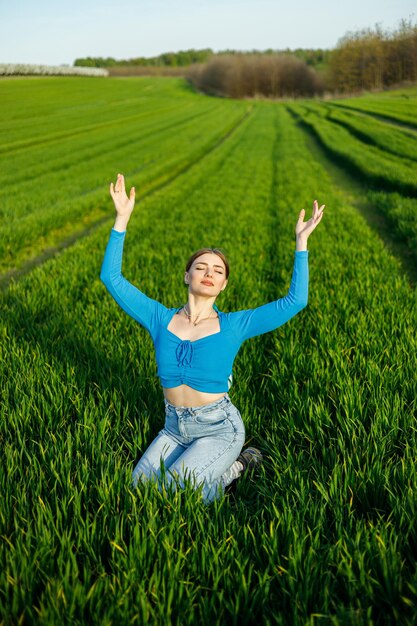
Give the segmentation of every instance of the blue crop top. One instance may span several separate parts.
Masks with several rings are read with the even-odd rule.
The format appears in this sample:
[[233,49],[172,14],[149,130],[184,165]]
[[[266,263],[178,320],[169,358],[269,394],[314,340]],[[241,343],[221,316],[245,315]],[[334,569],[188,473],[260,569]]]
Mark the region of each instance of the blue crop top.
[[100,276],[108,290],[122,309],[147,329],[154,342],[159,377],[163,387],[170,388],[185,384],[201,392],[218,393],[227,392],[231,384],[233,363],[241,345],[247,339],[271,331],[282,325],[307,305],[308,293],[308,251],[296,251],[291,285],[287,296],[254,309],[223,313],[214,305],[219,317],[220,331],[193,341],[183,340],[167,329],[173,315],[182,308],[168,308],[144,294],[125,279],[121,273],[123,248],[126,231],[121,233],[112,229],[104,258]]

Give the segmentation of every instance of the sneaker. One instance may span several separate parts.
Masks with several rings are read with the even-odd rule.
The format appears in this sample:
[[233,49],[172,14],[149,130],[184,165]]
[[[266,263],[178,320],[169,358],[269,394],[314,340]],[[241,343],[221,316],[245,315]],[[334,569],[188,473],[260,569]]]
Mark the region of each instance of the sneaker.
[[237,459],[243,466],[243,472],[245,472],[249,469],[253,469],[262,462],[263,458],[262,454],[259,449],[252,447],[248,447],[239,455]]

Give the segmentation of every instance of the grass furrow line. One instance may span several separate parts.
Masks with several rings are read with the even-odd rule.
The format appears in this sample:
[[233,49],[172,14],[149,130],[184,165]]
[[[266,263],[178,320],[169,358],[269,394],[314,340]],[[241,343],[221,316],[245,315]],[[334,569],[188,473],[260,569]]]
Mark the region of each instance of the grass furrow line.
[[351,98],[340,101],[340,100],[331,101],[331,104],[348,109],[356,110],[403,126],[413,130],[417,130],[417,93],[415,89],[411,89],[388,92],[386,94],[370,95],[358,98]]
[[399,191],[412,197],[417,197],[417,182],[415,182],[414,171],[415,167],[414,163],[407,159],[385,154],[382,150],[368,145],[364,148],[364,144],[356,139],[346,130],[340,126],[312,114],[304,115],[297,105],[290,104],[288,108],[316,137],[326,151],[343,166],[347,167],[358,176],[390,191]]
[[[0,147],[0,154],[5,152],[9,156],[16,152],[28,150],[28,148],[39,147],[43,148],[47,145],[54,144],[59,144],[65,139],[72,139],[79,135],[85,135],[87,132],[94,140],[94,134],[101,134],[103,130],[109,128],[113,129],[117,126],[121,131],[125,125],[129,126],[134,122],[142,122],[154,117],[155,113],[166,114],[172,110],[172,106],[170,107],[165,106],[157,110],[142,112],[124,116],[104,122],[96,122],[73,128],[67,131],[54,132],[50,134],[43,133],[41,136],[10,143],[4,142]],[[192,103],[187,103],[190,108]]]
[[311,110],[322,111],[329,120],[340,125],[345,128],[358,139],[364,143],[375,146],[381,149],[385,152],[391,153],[396,156],[413,160],[417,160],[416,136],[413,132],[391,127],[385,123],[378,120],[372,120],[359,112],[351,111],[346,113],[331,105],[324,107],[315,107]]
[[[171,120],[167,115],[160,118],[155,117],[152,124],[147,124],[145,128],[130,125],[121,137],[117,123],[109,124],[109,133],[105,136],[101,136],[98,142],[93,142],[91,137],[83,137],[84,143],[84,148],[82,148],[79,141],[73,142],[73,136],[67,146],[60,146],[59,152],[61,161],[49,150],[45,153],[44,148],[38,153],[32,150],[30,155],[22,156],[21,163],[16,158],[4,167],[0,182],[10,181],[13,171],[13,166],[18,166],[26,162],[26,168],[21,175],[17,174],[8,185],[9,191],[23,192],[32,186],[37,179],[47,174],[51,174],[65,170],[67,177],[71,176],[70,168],[85,167],[92,160],[96,162],[105,154],[124,152],[136,150],[139,154],[145,150],[149,153],[149,145],[157,147],[158,134],[163,143],[170,135],[173,139],[184,128],[192,127],[202,117],[206,120],[218,113],[218,108],[210,107],[193,113],[180,111],[182,113],[175,112],[175,117]],[[34,165],[30,162],[33,158]],[[3,207],[2,212],[6,212]]]
[[[328,149],[329,143],[324,144],[317,134],[311,131],[311,127],[303,124],[304,129],[310,137],[312,142],[316,143],[324,156],[331,157],[327,167],[339,169],[336,175],[342,187],[345,187],[348,196],[349,188],[354,191],[357,197],[356,205],[366,217],[371,227],[376,229],[395,256],[399,258],[411,281],[415,284],[416,276],[415,268],[417,233],[417,226],[415,218],[417,211],[417,198],[398,193],[386,191],[374,185],[370,188],[370,181],[366,174],[366,162],[372,159],[364,144],[362,157],[353,171],[350,162],[347,168],[345,160],[334,159],[334,153]],[[298,108],[297,112],[303,122],[311,111],[319,111],[321,116],[326,116],[326,108],[309,104]],[[395,177],[397,172],[395,159],[391,165],[387,162],[387,176]],[[342,150],[347,154],[351,147],[347,139]],[[365,167],[365,172],[360,168]]]

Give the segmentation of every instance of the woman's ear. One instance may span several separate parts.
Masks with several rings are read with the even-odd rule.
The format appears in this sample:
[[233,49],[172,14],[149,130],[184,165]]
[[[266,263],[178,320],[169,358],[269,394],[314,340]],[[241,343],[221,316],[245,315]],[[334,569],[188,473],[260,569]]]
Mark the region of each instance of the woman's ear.
[[184,277],[184,283],[187,285],[189,285],[189,277],[188,272],[185,272]]
[[224,285],[221,289],[221,291],[224,291],[225,287],[226,288],[228,281],[229,280],[226,280]]

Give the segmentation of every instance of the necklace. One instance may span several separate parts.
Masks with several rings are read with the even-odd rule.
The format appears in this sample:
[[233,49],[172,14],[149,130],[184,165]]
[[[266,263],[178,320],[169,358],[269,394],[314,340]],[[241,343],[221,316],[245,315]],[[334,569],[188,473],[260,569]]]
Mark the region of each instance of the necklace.
[[209,319],[212,317],[213,309],[209,315],[210,316],[199,319],[199,318],[201,314],[197,315],[194,321],[191,320],[191,314],[187,312],[186,305],[183,308],[183,310],[185,314],[191,323],[195,326],[200,322],[204,320]]

